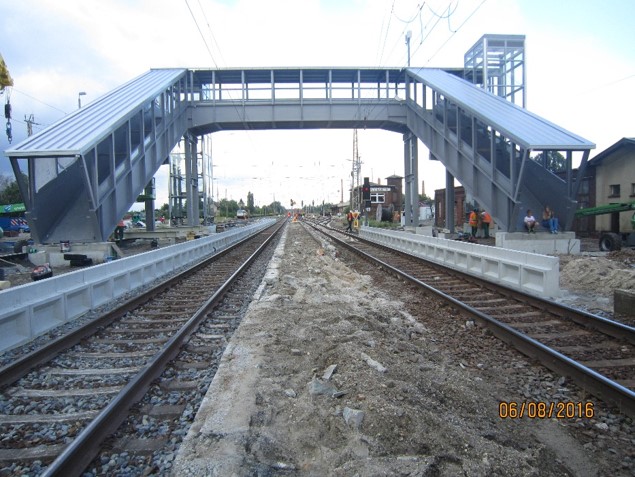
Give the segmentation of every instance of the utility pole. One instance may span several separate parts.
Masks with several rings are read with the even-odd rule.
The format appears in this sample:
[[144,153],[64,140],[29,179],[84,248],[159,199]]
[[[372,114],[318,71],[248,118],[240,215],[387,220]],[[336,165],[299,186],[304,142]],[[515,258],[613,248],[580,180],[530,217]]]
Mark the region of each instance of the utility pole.
[[358,148],[358,140],[357,129],[354,129],[353,148],[353,160],[351,176],[352,177],[351,200],[351,210],[361,211],[361,207],[359,193],[361,162],[359,155]]
[[407,66],[410,67],[410,41],[412,33],[410,30],[408,31],[407,31],[405,36],[405,40],[407,47]]
[[33,135],[33,125],[39,125],[41,124],[35,122],[34,120],[34,116],[32,113],[27,120],[26,114],[25,117],[25,122],[27,125],[27,134],[29,137]]

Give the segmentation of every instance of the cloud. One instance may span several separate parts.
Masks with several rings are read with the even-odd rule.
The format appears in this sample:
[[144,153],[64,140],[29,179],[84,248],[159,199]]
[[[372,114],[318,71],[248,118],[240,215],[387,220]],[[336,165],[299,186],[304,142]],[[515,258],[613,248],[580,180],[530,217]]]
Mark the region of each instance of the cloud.
[[[527,77],[529,110],[598,144],[598,151],[616,142],[620,137],[633,135],[628,112],[634,105],[632,91],[633,76],[633,52],[619,44],[632,44],[633,32],[627,20],[633,8],[627,1],[612,9],[588,1],[575,10],[544,0],[432,0],[424,3],[407,0],[246,0],[224,1],[200,0],[25,0],[0,4],[0,48],[16,84],[11,97],[14,113],[14,143],[26,137],[25,115],[34,114],[37,122],[48,125],[77,108],[78,91],[84,91],[83,104],[93,100],[153,67],[225,68],[339,66],[405,66],[408,59],[404,33],[411,31],[411,65],[431,67],[462,67],[464,54],[484,33],[523,34],[527,35]],[[253,192],[257,202],[269,203],[274,193],[279,201],[327,198],[332,201],[348,194],[353,131],[311,131],[214,133],[211,140],[218,189],[228,188],[228,194],[245,200],[247,191]],[[399,133],[360,130],[359,148],[363,163],[362,175],[374,178],[403,173],[403,142]],[[419,178],[425,182],[427,195],[446,185],[443,166],[429,159],[427,149],[420,143]],[[302,167],[315,163],[333,164],[325,171]],[[9,171],[7,158],[1,157],[0,170]],[[5,136],[0,134],[0,149],[8,148]],[[167,188],[156,193],[167,198]],[[157,185],[168,183],[163,177]]]

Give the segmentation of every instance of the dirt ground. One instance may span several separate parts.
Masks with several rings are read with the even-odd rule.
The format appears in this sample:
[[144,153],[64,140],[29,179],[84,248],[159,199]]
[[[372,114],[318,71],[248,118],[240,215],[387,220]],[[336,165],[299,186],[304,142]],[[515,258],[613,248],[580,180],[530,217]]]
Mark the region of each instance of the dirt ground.
[[[215,379],[177,459],[172,475],[223,476],[227,475],[370,476],[597,476],[632,475],[632,421],[617,418],[608,425],[595,419],[572,419],[567,425],[555,419],[504,419],[499,416],[499,401],[583,400],[564,380],[554,376],[459,317],[452,309],[431,299],[411,299],[411,291],[391,278],[375,279],[344,264],[342,253],[325,243],[319,244],[298,224],[290,224],[264,286],[230,344]],[[615,432],[607,441],[596,438],[597,425]]]
[[[574,307],[582,308],[592,313],[613,318],[613,297],[615,289],[620,289],[635,292],[635,248],[626,248],[619,251],[609,252],[587,252],[580,255],[560,255],[560,283],[562,295],[560,301]],[[631,325],[635,325],[635,315],[630,317],[621,316],[615,318]],[[594,250],[590,245],[591,240],[587,239],[583,244],[582,250],[589,249]],[[592,241],[593,246],[597,246],[596,241]]]

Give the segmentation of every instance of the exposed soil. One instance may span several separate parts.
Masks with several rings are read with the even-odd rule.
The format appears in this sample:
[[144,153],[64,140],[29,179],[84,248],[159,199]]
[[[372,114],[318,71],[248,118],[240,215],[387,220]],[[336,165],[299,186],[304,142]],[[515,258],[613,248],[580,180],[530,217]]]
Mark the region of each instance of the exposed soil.
[[[633,422],[590,397],[568,381],[538,366],[432,297],[424,299],[405,284],[325,243],[317,243],[300,224],[290,224],[284,243],[260,293],[234,337],[176,463],[173,475],[424,476],[630,476],[635,465]],[[571,402],[592,403],[594,415],[567,419],[506,419],[499,416],[501,402]]]
[[[595,314],[617,319],[635,327],[635,315],[613,317],[614,291],[618,289],[631,291],[635,291],[635,249],[629,248],[612,252],[583,251],[588,247],[589,240],[583,242],[582,255],[560,255],[560,283],[562,294],[560,301],[574,307],[581,308]],[[597,242],[593,241],[594,246],[597,247]]]

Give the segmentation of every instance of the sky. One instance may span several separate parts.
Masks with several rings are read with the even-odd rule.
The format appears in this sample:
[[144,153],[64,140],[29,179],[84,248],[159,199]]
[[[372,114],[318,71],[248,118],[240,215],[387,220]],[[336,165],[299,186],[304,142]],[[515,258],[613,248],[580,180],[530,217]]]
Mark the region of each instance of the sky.
[[[410,30],[410,62],[413,67],[463,67],[463,55],[485,34],[517,34],[526,35],[527,109],[597,145],[590,158],[624,137],[635,137],[632,113],[635,109],[635,31],[630,24],[635,16],[635,3],[630,0],[559,0],[333,0],[25,0],[17,1],[0,0],[0,49],[15,85],[0,97],[3,104],[9,97],[12,107],[13,146],[26,138],[25,118],[33,114],[36,133],[77,109],[79,94],[84,105],[152,68],[174,67],[203,68],[304,67],[406,67],[408,60],[405,35]],[[295,131],[239,131],[215,133],[209,137],[214,168],[214,197],[246,201],[248,192],[253,192],[256,205],[266,205],[277,199],[286,207],[291,199],[305,204],[348,200],[353,152],[353,130],[303,130]],[[400,134],[379,130],[358,130],[358,151],[362,164],[361,176],[376,182],[394,174],[403,175],[403,141]],[[445,187],[444,167],[437,161],[429,161],[427,147],[419,142],[419,178],[428,196]],[[168,201],[167,168],[157,172],[157,207]],[[0,154],[0,173],[12,175],[8,158]],[[0,131],[0,150],[9,148],[3,127]]]

